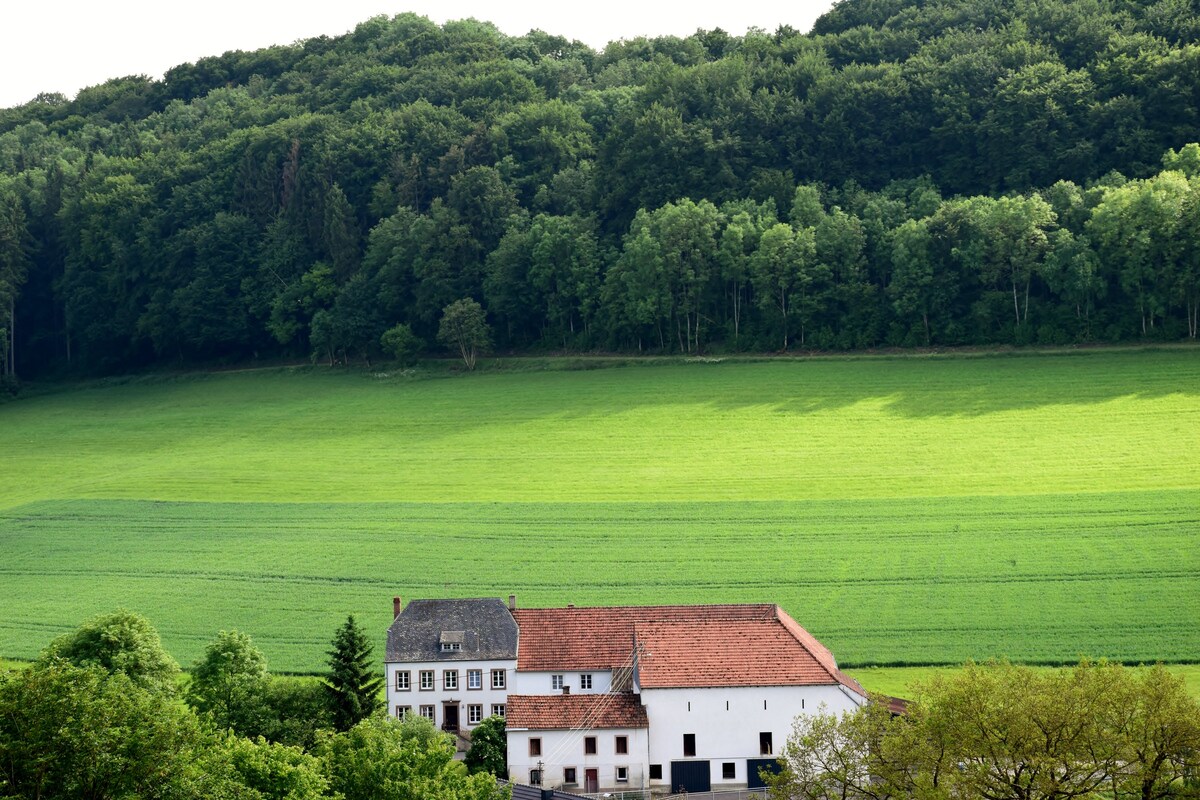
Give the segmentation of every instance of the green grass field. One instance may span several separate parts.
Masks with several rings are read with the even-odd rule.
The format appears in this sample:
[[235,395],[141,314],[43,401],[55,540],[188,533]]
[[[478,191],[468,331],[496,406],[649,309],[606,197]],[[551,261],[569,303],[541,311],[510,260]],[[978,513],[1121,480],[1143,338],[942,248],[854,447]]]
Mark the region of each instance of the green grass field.
[[946,359],[894,358],[674,365],[429,378],[307,370],[137,380],[41,395],[0,407],[0,654],[23,659],[91,613],[124,604],[150,616],[174,654],[187,665],[219,628],[240,628],[255,637],[277,670],[317,670],[334,627],[352,611],[381,635],[393,596],[518,594],[522,604],[777,601],[824,640],[845,664],[933,664],[1000,656],[1035,662],[1069,662],[1083,655],[1137,661],[1200,661],[1200,349],[1188,349]]

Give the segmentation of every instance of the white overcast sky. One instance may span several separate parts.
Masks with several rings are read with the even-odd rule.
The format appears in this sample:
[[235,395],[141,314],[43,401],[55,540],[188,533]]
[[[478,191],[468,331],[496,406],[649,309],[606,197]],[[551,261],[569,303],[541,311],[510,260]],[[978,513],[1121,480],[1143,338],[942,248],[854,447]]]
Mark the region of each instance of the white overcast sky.
[[338,36],[371,16],[412,11],[439,22],[470,17],[493,22],[505,33],[520,35],[534,28],[582,41],[598,49],[611,40],[647,35],[687,35],[699,28],[721,28],[738,36],[751,26],[773,31],[780,23],[807,32],[817,17],[832,5],[832,0],[753,1],[695,0],[686,3],[625,0],[560,1],[514,0],[505,3],[476,0],[206,0],[197,3],[174,0],[0,0],[0,108],[24,103],[40,92],[60,92],[71,98],[81,88],[116,77],[142,73],[157,78],[171,66],[231,50],[249,50],[324,34]]

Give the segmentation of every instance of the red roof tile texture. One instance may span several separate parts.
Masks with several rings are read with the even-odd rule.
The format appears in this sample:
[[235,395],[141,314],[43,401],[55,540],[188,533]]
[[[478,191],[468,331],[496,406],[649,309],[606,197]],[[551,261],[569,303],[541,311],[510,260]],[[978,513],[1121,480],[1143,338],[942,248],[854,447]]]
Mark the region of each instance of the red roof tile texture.
[[608,670],[632,664],[635,640],[639,648],[637,669],[642,688],[749,686],[841,685],[865,697],[862,687],[839,670],[831,652],[775,604],[734,605],[662,606],[596,608],[522,609],[514,612],[519,628],[518,669],[530,671],[578,670]]
[[641,622],[671,621],[684,622],[720,619],[733,621],[762,620],[773,618],[775,606],[768,604],[737,605],[598,607],[518,609],[513,612],[519,628],[518,669],[529,671],[580,670],[608,670],[632,664],[634,626]]
[[635,695],[621,694],[534,695],[508,695],[506,709],[506,726],[510,729],[549,730],[636,728],[648,728],[646,710]]

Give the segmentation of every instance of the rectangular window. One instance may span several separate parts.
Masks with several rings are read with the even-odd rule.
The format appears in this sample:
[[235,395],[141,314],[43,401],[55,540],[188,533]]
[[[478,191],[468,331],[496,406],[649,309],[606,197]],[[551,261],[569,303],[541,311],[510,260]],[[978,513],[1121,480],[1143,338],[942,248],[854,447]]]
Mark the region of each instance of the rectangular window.
[[696,754],[696,745],[695,734],[689,733],[683,735],[683,755],[686,757],[694,757]]
[[537,737],[529,738],[529,755],[535,757],[540,757],[542,754],[541,743],[541,739]]
[[482,670],[477,669],[467,670],[467,690],[482,690]]
[[395,715],[398,720],[404,720],[411,712],[411,706],[395,706]]
[[446,690],[457,690],[459,674],[457,670],[444,670],[444,684],[443,688]]
[[736,767],[734,762],[723,762],[722,767],[722,778],[726,780],[732,780],[736,778]]
[[629,778],[628,766],[618,766],[616,769],[616,782],[621,783],[628,782]]
[[772,755],[773,751],[772,736],[772,732],[760,732],[759,738],[760,740],[760,755]]
[[580,688],[586,690],[593,688],[592,678],[592,674],[582,674],[580,677]]
[[662,780],[662,775],[663,773],[661,764],[649,764],[649,780]]
[[434,690],[434,670],[420,670],[420,690],[425,691]]
[[482,714],[483,706],[478,704],[473,704],[467,706],[468,714],[468,724],[478,724],[482,719]]
[[564,767],[564,783],[568,785],[577,785],[577,772],[575,767]]
[[410,681],[411,673],[408,671],[397,671],[395,674],[395,687],[396,691],[409,691],[411,686]]
[[529,774],[530,776],[529,781],[531,786],[540,786],[542,783],[542,771],[538,769],[531,769]]
[[491,715],[496,716],[503,718],[505,717],[505,704],[493,704],[491,707]]
[[443,642],[441,645],[441,650],[444,652],[450,652],[461,651],[461,643],[455,642]]
[[628,754],[628,737],[623,735],[615,736],[615,754]]
[[433,705],[420,705],[420,715],[432,721],[436,721],[435,706]]
[[588,755],[594,755],[597,751],[597,741],[595,736],[588,736],[584,738],[584,752]]
[[505,674],[505,669],[491,670],[491,681],[493,689],[504,689],[506,685]]
[[552,675],[551,678],[552,685],[551,687],[553,691],[560,691],[563,687],[563,675],[559,674],[557,675]]

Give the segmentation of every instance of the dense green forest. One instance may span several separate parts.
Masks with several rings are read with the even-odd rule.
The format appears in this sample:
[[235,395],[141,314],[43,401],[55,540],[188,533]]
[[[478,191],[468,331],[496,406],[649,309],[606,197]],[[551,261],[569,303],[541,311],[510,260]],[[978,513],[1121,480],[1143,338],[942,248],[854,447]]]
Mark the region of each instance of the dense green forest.
[[209,58],[170,69],[161,81],[129,76],[85,89],[72,100],[48,94],[0,113],[0,348],[4,377],[322,354],[357,360],[381,351],[381,334],[401,324],[432,348],[443,308],[464,297],[483,304],[497,348],[684,352],[1196,338],[1200,293],[1200,147],[1200,65],[1200,13],[1183,0],[842,0],[806,34],[789,29],[618,41],[600,51],[541,31],[514,38],[474,19],[438,25],[412,14],[369,19],[347,35]]

